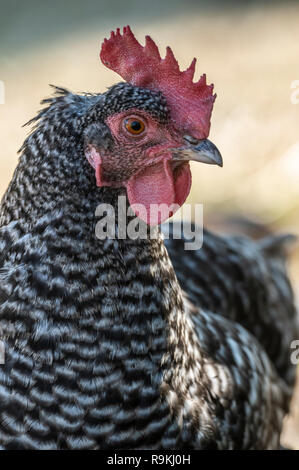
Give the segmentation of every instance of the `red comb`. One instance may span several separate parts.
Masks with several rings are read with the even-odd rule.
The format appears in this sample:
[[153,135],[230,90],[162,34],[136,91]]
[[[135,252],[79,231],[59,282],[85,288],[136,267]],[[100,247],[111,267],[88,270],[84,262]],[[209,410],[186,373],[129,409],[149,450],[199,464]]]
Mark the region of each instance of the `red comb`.
[[198,82],[194,83],[193,78],[195,70],[196,59],[194,59],[187,70],[181,71],[171,49],[167,47],[165,59],[161,58],[157,45],[150,37],[146,35],[146,43],[144,48],[135,38],[129,26],[123,28],[123,34],[120,33],[120,29],[111,32],[110,38],[104,40],[100,55],[103,64],[117,73],[126,81],[136,86],[147,88],[157,91],[161,91],[167,100],[171,112],[172,118],[176,123],[179,129],[199,139],[205,138],[209,135],[211,113],[216,95],[213,95],[213,85],[206,85],[206,76],[202,75]]

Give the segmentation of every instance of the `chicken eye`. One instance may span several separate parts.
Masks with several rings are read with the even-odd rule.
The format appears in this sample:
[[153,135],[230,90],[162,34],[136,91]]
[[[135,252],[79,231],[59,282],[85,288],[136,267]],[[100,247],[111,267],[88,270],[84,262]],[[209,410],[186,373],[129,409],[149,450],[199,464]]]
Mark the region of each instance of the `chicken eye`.
[[124,124],[125,127],[128,132],[133,135],[139,135],[143,132],[145,128],[145,124],[142,120],[135,118],[127,118],[129,119],[125,119]]

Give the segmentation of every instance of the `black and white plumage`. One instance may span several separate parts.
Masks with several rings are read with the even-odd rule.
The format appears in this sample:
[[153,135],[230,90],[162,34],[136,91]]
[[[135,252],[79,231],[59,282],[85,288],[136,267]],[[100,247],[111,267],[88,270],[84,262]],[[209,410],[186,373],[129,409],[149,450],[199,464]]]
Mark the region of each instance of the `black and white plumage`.
[[292,292],[280,262],[259,245],[247,240],[223,239],[209,233],[205,234],[203,249],[188,256],[177,241],[168,242],[172,263],[160,234],[154,239],[98,240],[95,236],[95,210],[100,202],[116,205],[118,195],[126,193],[123,188],[95,187],[94,172],[84,156],[85,139],[110,147],[114,141],[103,122],[108,115],[138,106],[163,123],[168,119],[163,96],[123,84],[111,88],[106,94],[79,96],[58,89],[58,94],[38,116],[35,129],[23,145],[19,164],[1,205],[0,256],[0,311],[1,337],[5,344],[5,364],[0,366],[0,444],[3,449],[183,449],[278,449],[283,416],[287,413],[293,384],[294,368],[288,361],[287,345],[297,332]]
[[[184,244],[189,241],[184,236],[184,231],[180,224],[175,224],[170,233],[172,238],[164,240],[181,287],[187,294],[192,303],[240,324],[246,328],[262,345],[280,375],[289,385],[294,386],[296,371],[290,361],[290,345],[298,329],[298,319],[296,307],[293,301],[294,295],[287,273],[287,257],[289,248],[296,239],[293,235],[268,236],[258,241],[254,241],[244,236],[232,236],[220,237],[204,229],[203,234],[203,245],[200,250],[192,251],[185,251]],[[173,231],[182,233],[183,237],[179,239],[173,238]],[[192,226],[193,234],[196,226]]]

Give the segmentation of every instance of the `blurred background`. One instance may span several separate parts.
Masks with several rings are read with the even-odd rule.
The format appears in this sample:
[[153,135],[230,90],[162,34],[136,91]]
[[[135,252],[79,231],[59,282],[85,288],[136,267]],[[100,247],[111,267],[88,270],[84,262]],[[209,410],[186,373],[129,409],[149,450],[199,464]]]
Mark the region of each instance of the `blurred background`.
[[[204,202],[205,224],[215,229],[225,231],[246,231],[254,235],[270,230],[299,233],[299,104],[292,103],[291,96],[296,91],[290,87],[299,77],[299,2],[222,1],[170,0],[54,0],[50,2],[10,0],[0,0],[0,80],[5,84],[5,103],[0,105],[0,195],[4,193],[17,162],[17,151],[29,130],[21,127],[38,111],[40,100],[50,94],[49,83],[63,86],[75,91],[103,92],[107,86],[120,81],[118,76],[101,65],[98,54],[102,40],[115,27],[130,24],[139,40],[143,42],[145,34],[151,34],[162,50],[170,44],[181,66],[185,68],[194,56],[198,58],[197,76],[206,71],[209,84],[213,82],[218,96],[214,108],[210,138],[220,149],[224,159],[224,169],[201,165],[193,166],[193,187],[188,202]],[[284,445],[299,450],[299,389],[290,416],[286,419],[283,440]],[[295,290],[299,292],[299,249],[292,252],[291,271]],[[299,101],[299,91],[292,101]]]

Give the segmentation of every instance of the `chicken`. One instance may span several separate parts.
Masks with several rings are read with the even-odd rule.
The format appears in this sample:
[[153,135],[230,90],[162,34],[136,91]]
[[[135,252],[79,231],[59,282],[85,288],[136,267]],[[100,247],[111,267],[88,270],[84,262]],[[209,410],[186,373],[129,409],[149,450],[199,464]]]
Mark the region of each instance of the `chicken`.
[[[162,59],[154,42],[147,36],[145,48],[138,43],[128,26],[122,33],[118,30],[102,45],[101,58],[103,63],[120,74],[126,82],[115,85],[102,94],[76,95],[58,87],[54,97],[44,101],[45,106],[32,122],[36,125],[23,145],[18,166],[1,203],[0,258],[0,306],[1,338],[5,347],[5,362],[0,367],[0,446],[4,449],[278,449],[283,417],[288,409],[295,369],[287,360],[287,343],[296,333],[293,297],[286,274],[269,249],[248,240],[224,240],[206,232],[204,249],[187,255],[179,241],[168,241],[172,264],[159,226],[184,203],[191,186],[189,160],[222,165],[221,154],[208,138],[214,94],[203,75],[197,83],[193,83],[195,60],[185,72],[181,72],[171,50]],[[115,210],[115,234],[109,224],[105,238],[97,236],[99,206]],[[145,232],[145,236],[121,236],[123,220],[118,204],[124,199],[129,210],[126,229],[137,223]]]

